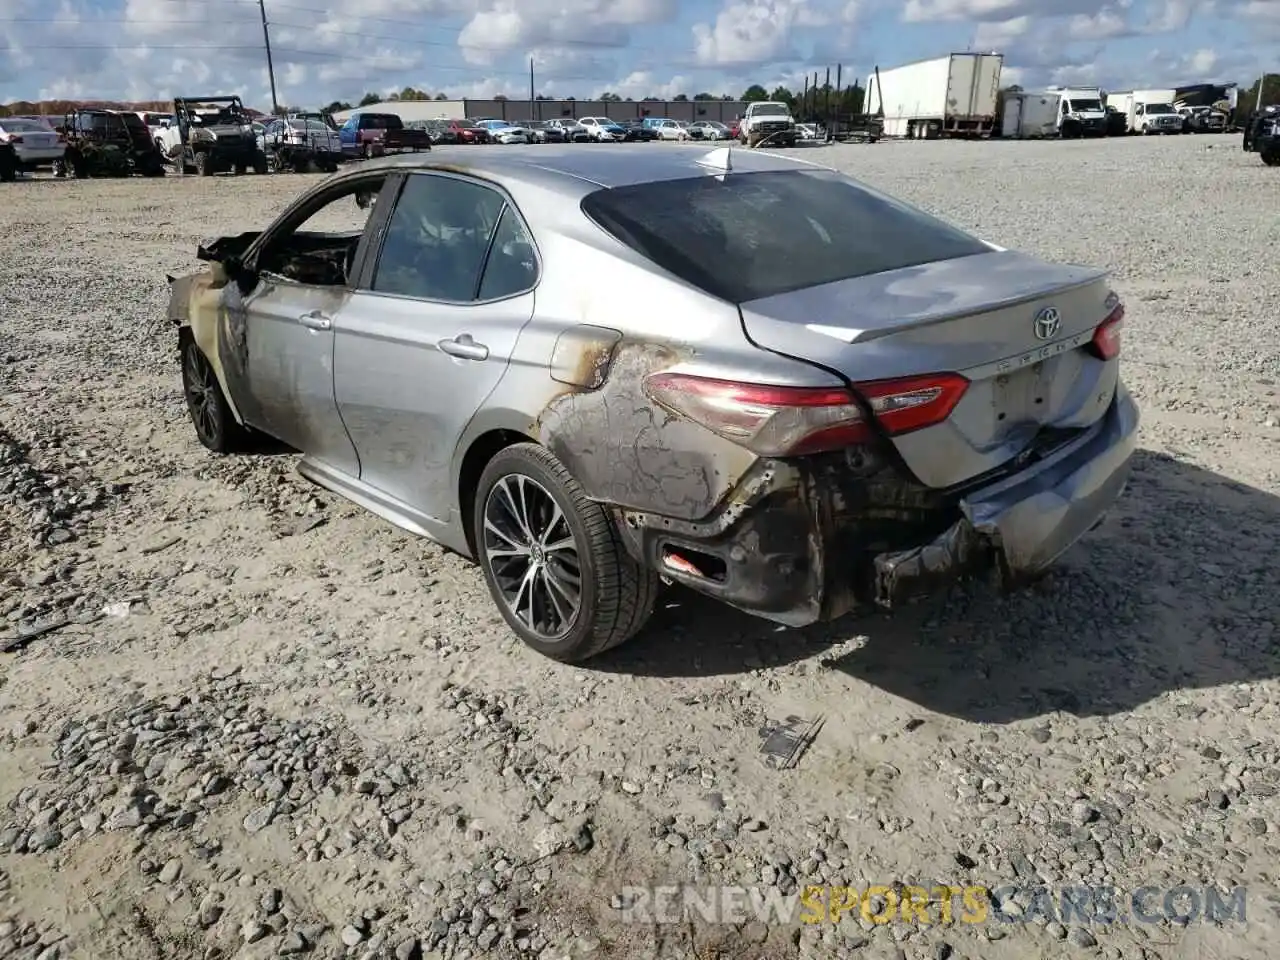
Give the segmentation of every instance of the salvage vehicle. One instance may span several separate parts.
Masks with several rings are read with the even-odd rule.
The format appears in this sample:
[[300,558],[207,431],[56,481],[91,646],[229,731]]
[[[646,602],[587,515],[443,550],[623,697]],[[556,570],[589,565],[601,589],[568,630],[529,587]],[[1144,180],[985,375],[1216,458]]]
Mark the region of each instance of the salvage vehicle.
[[19,165],[15,146],[4,139],[0,138],[0,182],[16,182]]
[[166,174],[163,158],[142,118],[136,112],[99,109],[83,109],[67,114],[59,131],[65,143],[65,153],[55,164],[55,175],[61,179],[69,173],[76,178],[127,176],[138,174],[148,177],[161,177]]
[[273,172],[283,171],[308,172],[313,168],[329,174],[336,171],[343,156],[338,132],[321,121],[316,119],[289,118],[271,120],[265,124],[262,136],[262,147],[268,159],[269,170]]
[[[302,453],[301,474],[404,529],[476,560],[506,623],[530,647],[557,660],[580,661],[629,639],[648,620],[664,578],[783,625],[800,626],[861,609],[894,609],[961,576],[986,575],[1011,588],[1038,576],[1101,520],[1126,486],[1140,415],[1119,374],[1124,309],[1102,270],[1051,263],[989,244],[826,167],[749,149],[596,151],[552,144],[535,151],[476,151],[379,159],[342,172],[307,190],[269,226],[202,244],[206,270],[172,281],[168,318],[175,324],[186,400],[198,441],[219,454],[248,448],[263,433]],[[350,230],[318,233],[307,224],[346,212]]]
[[799,135],[796,123],[788,105],[781,102],[759,101],[749,104],[739,123],[738,134],[741,143],[748,146],[789,147],[795,145]]
[[239,96],[175,97],[174,104],[175,122],[155,133],[156,140],[167,162],[174,164],[183,172],[207,176],[220,172],[244,173],[251,169],[258,174],[268,173],[268,161]]
[[33,171],[42,166],[53,166],[62,157],[65,146],[58,134],[47,122],[40,118],[0,117],[0,142],[8,146],[17,171]]
[[1273,109],[1271,113],[1264,113],[1258,120],[1252,144],[1253,150],[1257,151],[1265,165],[1274,166],[1280,165],[1280,113]]
[[407,128],[398,114],[362,112],[351,115],[339,130],[341,148],[346,156],[367,159],[402,152],[426,151],[431,149],[431,138],[427,131]]

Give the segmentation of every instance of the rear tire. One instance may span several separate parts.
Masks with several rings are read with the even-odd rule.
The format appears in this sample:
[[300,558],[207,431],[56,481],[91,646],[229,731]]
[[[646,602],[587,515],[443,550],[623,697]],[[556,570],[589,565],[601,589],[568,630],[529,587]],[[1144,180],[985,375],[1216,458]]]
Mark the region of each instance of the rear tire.
[[254,156],[252,163],[252,168],[255,174],[260,175],[268,174],[269,167],[267,155],[263,152],[259,151]]
[[1268,166],[1280,166],[1280,151],[1276,151],[1272,150],[1261,153],[1261,158],[1264,164]]
[[187,335],[180,339],[180,351],[184,396],[197,438],[203,446],[216,453],[226,454],[248,449],[251,434],[236,419],[216,377],[212,366],[191,336]]
[[471,521],[476,555],[492,597],[509,626],[528,647],[561,662],[580,662],[622,643],[639,631],[652,614],[661,581],[657,574],[637,563],[625,549],[609,515],[601,505],[589,499],[569,471],[547,450],[530,442],[506,447],[492,458],[481,475]]

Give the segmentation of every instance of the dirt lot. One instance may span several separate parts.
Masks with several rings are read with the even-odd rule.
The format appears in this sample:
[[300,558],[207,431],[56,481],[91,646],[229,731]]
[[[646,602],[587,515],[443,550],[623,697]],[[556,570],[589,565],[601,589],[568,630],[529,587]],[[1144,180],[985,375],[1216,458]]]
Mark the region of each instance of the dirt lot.
[[[885,144],[810,152],[1007,247],[1110,267],[1128,307],[1125,376],[1144,409],[1142,448],[1124,504],[1032,592],[1003,599],[975,587],[890,617],[788,632],[674,591],[643,637],[585,669],[556,666],[513,642],[472,567],[307,485],[286,455],[217,459],[197,445],[181,399],[173,332],[162,325],[167,273],[191,269],[197,240],[263,225],[310,177],[15,183],[0,194],[0,639],[35,624],[68,623],[0,657],[0,957],[455,957],[618,957],[1243,958],[1273,955],[1280,851],[1280,544],[1280,357],[1276,344],[1280,178],[1227,136],[1091,143]],[[874,924],[854,912],[837,925],[624,922],[637,905],[627,885],[744,885],[785,895],[804,885],[987,886],[1011,923]],[[793,714],[826,724],[794,770],[771,770],[759,755],[762,727]],[[1113,924],[1056,915],[1065,884],[1117,887],[1122,918]],[[1195,906],[1180,886],[1246,891],[1247,920],[1170,920]],[[1152,923],[1132,919],[1127,892],[1154,886],[1141,902]],[[1037,883],[1055,893],[1052,909],[1030,893]]]

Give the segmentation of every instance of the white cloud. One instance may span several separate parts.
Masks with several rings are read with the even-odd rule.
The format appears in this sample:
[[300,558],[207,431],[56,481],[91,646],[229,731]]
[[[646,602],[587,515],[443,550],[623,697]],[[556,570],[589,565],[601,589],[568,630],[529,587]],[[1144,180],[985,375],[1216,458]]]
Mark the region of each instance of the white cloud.
[[488,0],[469,20],[459,34],[458,42],[468,62],[480,65],[492,64],[502,53],[528,46],[551,46],[568,43],[605,47],[625,47],[630,39],[629,27],[658,23],[672,18],[678,10],[676,0],[527,0]]
[[696,62],[707,67],[749,63],[762,63],[795,58],[791,31],[805,20],[812,23],[815,17],[805,0],[731,0],[717,15],[714,24],[700,23],[693,27]]

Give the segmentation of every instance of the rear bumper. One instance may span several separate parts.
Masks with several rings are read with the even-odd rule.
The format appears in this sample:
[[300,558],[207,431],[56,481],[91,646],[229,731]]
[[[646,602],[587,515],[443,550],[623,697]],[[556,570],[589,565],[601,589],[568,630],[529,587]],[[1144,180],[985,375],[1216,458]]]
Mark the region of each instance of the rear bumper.
[[1101,422],[1059,454],[1026,471],[969,494],[958,502],[963,516],[933,541],[909,550],[880,554],[875,559],[875,602],[889,609],[915,596],[931,592],[943,582],[968,574],[993,571],[1010,587],[1044,571],[1087,532],[1097,525],[1122,493],[1129,477],[1140,417],[1135,403],[1121,384],[1116,399]]
[[[759,461],[730,498],[732,505],[703,523],[689,523],[619,510],[619,527],[630,552],[643,563],[670,578],[752,614],[793,626],[831,619],[870,602],[889,609],[965,577],[994,573],[1005,587],[1013,587],[1043,571],[1101,520],[1126,487],[1136,440],[1140,413],[1122,384],[1103,419],[1037,463],[984,486],[953,495],[937,494],[881,474],[860,480],[835,461]],[[892,541],[890,548],[871,546]]]

